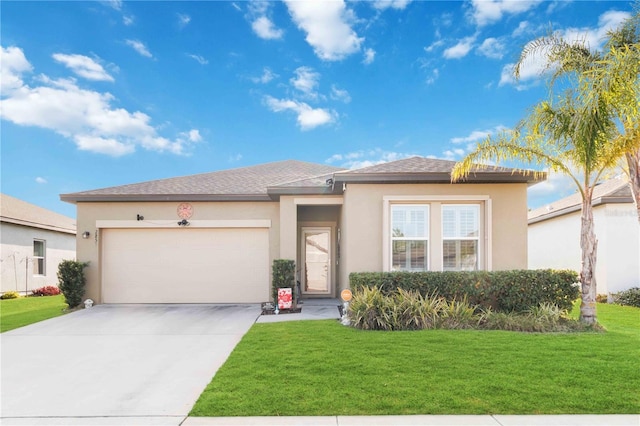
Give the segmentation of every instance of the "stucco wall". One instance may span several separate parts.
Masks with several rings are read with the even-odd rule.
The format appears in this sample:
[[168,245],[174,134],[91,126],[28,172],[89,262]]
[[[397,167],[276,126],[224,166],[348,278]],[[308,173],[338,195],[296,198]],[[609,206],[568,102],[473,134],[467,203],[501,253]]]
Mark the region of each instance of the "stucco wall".
[[[625,204],[610,204],[595,206],[593,210],[596,236],[598,241],[598,251],[596,269],[597,293],[602,294],[614,293],[632,287],[640,285],[640,231],[633,203]],[[547,268],[580,270],[581,262],[580,235],[580,221],[581,213],[577,211],[572,213],[529,225],[529,265],[530,269]]]
[[[106,203],[85,202],[77,204],[77,256],[78,260],[91,262],[86,270],[87,284],[85,297],[91,298],[98,303],[102,302],[101,294],[100,233],[95,240],[96,221],[103,220],[118,220],[135,221],[138,214],[144,217],[141,225],[155,224],[159,226],[178,226],[177,206],[181,203],[175,202],[123,202],[119,203],[111,202]],[[193,214],[189,221],[212,220],[271,220],[271,228],[269,228],[269,264],[279,256],[280,247],[279,243],[280,229],[279,207],[277,202],[192,202]],[[87,230],[92,234],[90,239],[82,239],[81,234]],[[264,285],[269,286],[270,282]]]
[[[340,284],[342,288],[348,287],[348,274],[354,272],[383,270],[383,231],[386,225],[383,220],[384,196],[428,197],[455,196],[462,198],[487,196],[491,210],[490,225],[491,233],[490,238],[491,242],[490,253],[484,253],[486,267],[486,257],[491,256],[492,270],[527,269],[527,221],[526,184],[393,184],[379,185],[349,184],[346,189],[342,211],[342,219]],[[439,232],[439,215],[431,214],[431,233]],[[431,243],[430,253],[434,256],[439,256],[440,248]],[[456,203],[452,199],[440,203]]]
[[[75,235],[2,222],[0,226],[1,258],[1,292],[12,291],[18,291],[22,293],[44,286],[57,286],[57,275],[58,265],[62,260],[75,259],[76,254],[75,245]],[[45,240],[46,255],[45,275],[33,275],[33,243],[34,239]]]

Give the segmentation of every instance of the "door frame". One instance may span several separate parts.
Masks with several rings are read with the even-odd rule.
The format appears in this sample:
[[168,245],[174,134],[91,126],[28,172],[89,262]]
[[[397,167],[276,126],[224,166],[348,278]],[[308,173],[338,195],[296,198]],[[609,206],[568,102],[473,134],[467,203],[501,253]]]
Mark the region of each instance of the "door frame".
[[[333,226],[329,225],[324,226],[301,226],[300,231],[300,259],[301,265],[300,272],[301,296],[324,296],[328,297],[333,295],[334,253],[333,230]],[[305,234],[310,231],[318,231],[327,232],[328,234],[329,245],[327,279],[327,291],[305,291],[306,263],[306,241]]]

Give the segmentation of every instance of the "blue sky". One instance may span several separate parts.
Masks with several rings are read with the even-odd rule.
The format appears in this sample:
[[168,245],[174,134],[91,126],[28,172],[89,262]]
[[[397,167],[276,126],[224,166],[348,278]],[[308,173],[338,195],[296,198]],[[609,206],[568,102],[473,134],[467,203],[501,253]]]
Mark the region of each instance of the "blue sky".
[[[525,44],[554,29],[570,40],[586,39],[594,50],[600,47],[607,30],[616,27],[632,10],[631,2],[603,1],[421,1],[395,0],[391,1],[323,1],[75,2],[2,2],[1,29],[1,84],[2,192],[73,217],[76,206],[59,201],[58,194],[291,159],[353,168],[416,155],[457,160],[488,134],[513,127],[534,103],[548,95],[536,58],[528,63],[517,83],[509,70]],[[529,207],[535,207],[573,192],[569,182],[556,176],[529,189]]]

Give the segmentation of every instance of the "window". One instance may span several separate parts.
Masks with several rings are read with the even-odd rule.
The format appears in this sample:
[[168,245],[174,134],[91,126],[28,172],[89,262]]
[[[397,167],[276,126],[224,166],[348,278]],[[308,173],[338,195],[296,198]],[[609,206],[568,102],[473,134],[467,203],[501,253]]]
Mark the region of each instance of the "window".
[[424,271],[428,270],[428,253],[429,205],[392,205],[391,208],[391,270]]
[[45,240],[34,240],[33,245],[33,275],[45,275]]
[[479,237],[480,209],[479,205],[442,205],[443,271],[462,271],[477,270],[479,262]]

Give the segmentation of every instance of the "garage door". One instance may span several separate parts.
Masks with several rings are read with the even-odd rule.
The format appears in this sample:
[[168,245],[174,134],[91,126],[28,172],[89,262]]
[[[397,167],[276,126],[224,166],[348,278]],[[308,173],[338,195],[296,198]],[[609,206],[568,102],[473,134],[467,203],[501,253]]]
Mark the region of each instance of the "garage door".
[[176,229],[106,229],[102,231],[102,294],[104,303],[258,303],[269,299],[269,245],[268,228],[180,228]]

